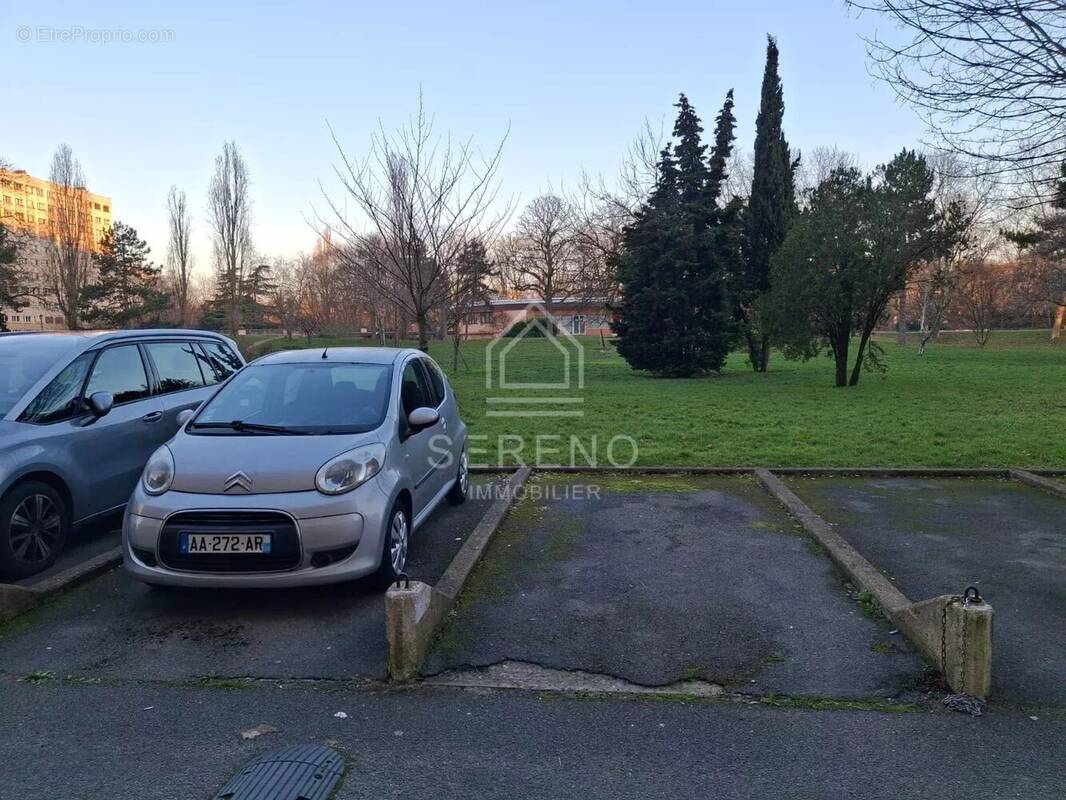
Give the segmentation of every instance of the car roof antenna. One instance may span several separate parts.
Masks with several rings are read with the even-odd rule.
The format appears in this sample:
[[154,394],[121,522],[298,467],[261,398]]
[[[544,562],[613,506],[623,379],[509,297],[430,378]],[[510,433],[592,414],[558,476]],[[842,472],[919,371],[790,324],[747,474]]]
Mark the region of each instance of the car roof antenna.
[[328,347],[323,350],[321,357],[323,360],[327,359],[327,355]]

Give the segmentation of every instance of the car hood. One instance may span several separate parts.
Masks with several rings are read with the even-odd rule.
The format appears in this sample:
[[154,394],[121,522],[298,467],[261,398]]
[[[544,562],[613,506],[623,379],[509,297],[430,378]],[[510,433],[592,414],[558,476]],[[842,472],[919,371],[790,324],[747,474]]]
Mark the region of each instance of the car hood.
[[0,419],[0,453],[12,453],[15,449],[39,439],[47,437],[47,429],[43,429],[39,426],[13,421]]
[[169,444],[175,463],[175,473],[171,491],[235,496],[315,490],[315,474],[325,462],[346,451],[370,442],[378,441],[377,437],[364,435],[344,436],[329,435],[315,436],[233,435],[191,435],[181,431]]

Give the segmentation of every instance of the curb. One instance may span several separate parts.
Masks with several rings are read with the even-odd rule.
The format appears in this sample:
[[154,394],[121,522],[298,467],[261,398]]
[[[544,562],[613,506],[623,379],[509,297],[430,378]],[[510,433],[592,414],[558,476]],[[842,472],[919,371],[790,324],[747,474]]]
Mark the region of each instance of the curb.
[[30,585],[8,584],[0,584],[0,620],[8,620],[31,610],[47,597],[69,589],[109,569],[122,561],[122,547],[118,546]]
[[652,466],[636,465],[627,467],[595,465],[574,466],[556,465],[529,465],[515,466],[493,465],[471,465],[470,472],[480,474],[513,473],[520,469],[530,469],[539,473],[669,474],[723,475],[754,474],[760,470],[783,475],[805,475],[815,477],[953,477],[1018,478],[1017,473],[1027,473],[1036,478],[1066,477],[1066,469],[1036,468],[1026,470],[1018,468],[999,467],[815,467],[699,466]]
[[415,581],[390,587],[385,594],[385,622],[388,647],[388,674],[392,680],[408,681],[417,677],[435,636],[514,502],[518,491],[530,476],[532,470],[525,466],[507,478],[505,494],[493,503],[449,565],[435,586]]
[[1009,472],[1011,477],[1020,482],[1025,484],[1042,490],[1062,498],[1066,498],[1066,485],[1023,469],[1011,469]]
[[936,665],[953,691],[979,697],[986,697],[991,688],[991,647],[993,608],[982,600],[972,604],[962,602],[960,597],[944,595],[915,603],[910,600],[865,558],[770,471],[758,468],[755,474],[761,485],[786,508],[816,542],[824,548],[833,562],[842,569],[853,584],[873,596],[882,611],[928,661]]

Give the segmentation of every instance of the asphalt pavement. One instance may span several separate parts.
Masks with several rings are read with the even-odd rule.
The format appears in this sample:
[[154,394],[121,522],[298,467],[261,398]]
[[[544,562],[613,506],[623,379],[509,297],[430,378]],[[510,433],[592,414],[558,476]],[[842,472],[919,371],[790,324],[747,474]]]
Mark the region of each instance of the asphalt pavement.
[[871,562],[887,572],[910,599],[916,601],[944,594],[960,594],[969,585],[975,585],[994,609],[992,701],[1066,708],[1066,500],[1016,482],[1003,480],[891,478],[817,479],[791,479],[788,485]]
[[[511,660],[562,670],[580,670],[658,687],[687,679],[702,679],[742,692],[839,697],[894,697],[916,685],[922,665],[905,640],[871,617],[849,596],[828,560],[801,534],[787,514],[749,477],[668,476],[639,479],[579,476],[540,478],[545,500],[529,496],[512,511],[476,570],[426,666],[425,674],[483,667]],[[599,497],[577,489],[598,485]]]
[[[44,672],[98,679],[180,680],[206,676],[291,678],[384,679],[386,652],[383,591],[365,580],[331,586],[285,590],[157,590],[135,582],[118,567],[44,603],[40,608],[0,627],[0,673],[15,675]],[[408,571],[412,578],[434,583],[492,502],[487,495],[458,506],[443,505],[412,537]]]
[[[1063,722],[1020,715],[991,715],[975,718],[957,714],[795,710],[731,704],[575,698],[546,695],[419,688],[396,692],[352,692],[267,686],[236,691],[129,685],[33,685],[0,678],[0,753],[0,797],[4,800],[172,800],[211,797],[233,773],[254,756],[281,745],[313,742],[336,747],[348,759],[348,771],[338,799],[425,798],[432,800],[530,800],[568,798],[619,800],[658,798],[734,800],[931,800],[1048,800],[1066,795],[1062,756],[1066,746]],[[250,740],[240,735],[261,725],[273,730]]]

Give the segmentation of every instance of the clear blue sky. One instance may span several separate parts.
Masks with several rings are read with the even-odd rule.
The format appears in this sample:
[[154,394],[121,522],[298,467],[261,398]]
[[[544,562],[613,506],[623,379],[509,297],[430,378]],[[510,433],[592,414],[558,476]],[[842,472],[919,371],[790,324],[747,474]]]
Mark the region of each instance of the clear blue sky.
[[[869,78],[860,34],[884,22],[850,15],[841,0],[714,1],[478,3],[464,0],[389,2],[201,2],[32,2],[0,0],[0,69],[5,113],[0,156],[38,176],[45,176],[56,144],[68,141],[82,164],[91,189],[112,196],[116,217],[137,227],[161,262],[165,249],[165,196],[172,182],[188,190],[193,209],[199,269],[209,267],[204,201],[213,158],[225,139],[237,140],[253,172],[256,246],[269,257],[310,250],[314,237],[304,220],[319,196],[318,180],[331,181],[335,153],[328,135],[327,118],[352,154],[361,154],[379,119],[389,128],[402,122],[415,106],[420,86],[440,128],[490,145],[510,126],[501,174],[504,192],[528,200],[547,185],[573,185],[581,169],[611,172],[645,119],[671,122],[677,92],[686,92],[709,127],[727,89],[735,87],[739,147],[751,149],[767,31],[779,37],[786,105],[786,135],[797,149],[836,144],[871,165],[920,140],[922,128],[912,111],[895,103],[889,89]],[[61,29],[169,30],[174,41],[162,43],[37,42],[37,28]]]

